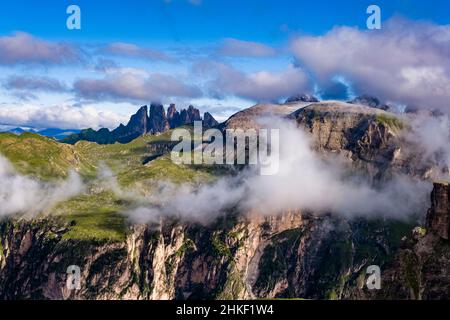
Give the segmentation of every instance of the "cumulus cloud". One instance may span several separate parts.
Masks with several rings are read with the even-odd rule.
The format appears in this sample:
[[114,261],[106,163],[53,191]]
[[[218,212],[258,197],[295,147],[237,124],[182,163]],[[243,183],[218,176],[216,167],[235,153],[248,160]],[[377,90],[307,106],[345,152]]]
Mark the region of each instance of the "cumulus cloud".
[[292,123],[287,121],[273,119],[264,123],[270,127],[280,129],[280,144],[279,173],[263,177],[251,168],[235,176],[222,178],[210,184],[197,186],[189,185],[177,186],[163,182],[154,194],[148,198],[148,204],[139,207],[127,213],[134,222],[158,221],[160,216],[175,216],[185,219],[206,223],[224,213],[236,210],[243,212],[257,212],[265,214],[272,214],[298,209],[309,210],[317,214],[324,213],[333,213],[348,217],[362,216],[369,217],[388,217],[402,219],[412,214],[426,212],[431,184],[402,175],[397,176],[376,186],[372,185],[364,176],[348,169],[342,159],[332,157],[326,160],[313,151],[311,137]]
[[157,73],[153,73],[146,76],[132,72],[124,72],[119,74],[111,75],[101,79],[83,79],[77,80],[74,84],[74,90],[78,96],[85,99],[100,100],[127,101],[131,100],[140,102],[161,100],[172,97],[184,97],[193,98],[201,96],[201,90],[196,86],[186,84],[174,76]]
[[206,74],[212,74],[212,79],[206,84],[211,94],[217,97],[232,96],[258,101],[273,101],[278,100],[299,92],[311,92],[310,81],[302,69],[290,65],[284,70],[277,73],[263,70],[251,73],[244,73],[229,65],[215,62],[208,61],[197,64],[194,69],[197,73]]
[[224,40],[222,44],[217,48],[217,54],[222,56],[237,57],[264,57],[273,56],[276,54],[276,50],[269,46],[260,43],[248,41],[239,40],[237,39],[229,38]]
[[108,45],[106,47],[102,48],[100,52],[108,54],[121,56],[135,58],[141,58],[151,60],[170,62],[174,62],[176,60],[167,54],[161,51],[149,48],[141,47],[134,44],[127,43],[121,42],[116,42]]
[[406,104],[423,105],[424,107],[448,109],[450,97],[450,26],[442,26],[429,23],[410,21],[396,18],[384,23],[383,28],[376,31],[366,30],[350,27],[337,27],[322,36],[300,36],[292,41],[291,48],[299,64],[310,70],[321,87],[326,87],[334,77],[339,76],[344,78],[351,83],[356,92],[368,92],[379,97],[383,100]]
[[63,43],[57,43],[44,40],[23,32],[17,32],[10,36],[4,36],[0,37],[0,64],[4,65],[27,64],[34,64],[57,65],[78,62],[82,60],[81,55],[79,50],[73,46]]
[[0,155],[0,213],[0,217],[4,216],[17,214],[28,215],[33,215],[52,208],[57,203],[68,199],[80,193],[83,189],[83,184],[80,177],[74,172],[71,172],[67,180],[51,183],[45,183],[40,181],[17,173],[7,159]]
[[46,107],[29,104],[30,105],[14,106],[10,107],[6,106],[0,106],[0,124],[16,126],[23,126],[39,128],[81,129],[90,127],[93,128],[101,128],[99,127],[113,128],[117,127],[120,123],[124,123],[128,120],[127,116],[121,115],[114,112],[93,107],[75,107],[66,105]]
[[57,92],[64,92],[68,90],[67,86],[62,82],[57,79],[43,76],[41,77],[38,76],[34,77],[23,76],[15,75],[16,76],[11,76],[6,79],[3,84],[3,87],[9,90],[32,91]]

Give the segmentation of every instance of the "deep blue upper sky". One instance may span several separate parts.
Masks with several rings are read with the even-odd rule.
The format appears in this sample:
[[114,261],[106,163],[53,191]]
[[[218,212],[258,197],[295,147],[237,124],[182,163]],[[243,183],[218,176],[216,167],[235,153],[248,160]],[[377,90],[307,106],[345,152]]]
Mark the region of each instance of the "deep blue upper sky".
[[[337,25],[357,26],[364,27],[366,18],[365,11],[368,5],[377,3],[382,9],[383,21],[396,14],[415,20],[420,19],[433,21],[439,24],[450,24],[450,1],[446,0],[343,0],[339,1],[325,0],[306,1],[298,0],[196,0],[200,2],[197,6],[186,0],[57,0],[17,0],[0,2],[0,33],[9,33],[14,30],[20,30],[51,39],[113,40],[169,42],[176,41],[205,41],[228,37],[270,43],[281,41],[287,34],[281,30],[289,30],[311,34],[322,34]],[[78,4],[82,11],[82,31],[72,32],[65,29],[66,9],[69,4]]]

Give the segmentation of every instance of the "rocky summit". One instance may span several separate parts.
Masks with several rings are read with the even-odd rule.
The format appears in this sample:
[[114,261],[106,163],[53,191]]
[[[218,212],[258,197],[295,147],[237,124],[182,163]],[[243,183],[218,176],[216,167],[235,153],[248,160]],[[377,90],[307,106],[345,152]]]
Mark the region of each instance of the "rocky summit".
[[315,97],[313,95],[307,94],[296,94],[298,95],[294,95],[286,99],[285,103],[304,102],[319,102],[319,100]]
[[375,97],[367,95],[363,95],[357,97],[347,103],[367,106],[372,108],[376,108],[387,111],[390,107],[389,105],[381,103],[379,99]]

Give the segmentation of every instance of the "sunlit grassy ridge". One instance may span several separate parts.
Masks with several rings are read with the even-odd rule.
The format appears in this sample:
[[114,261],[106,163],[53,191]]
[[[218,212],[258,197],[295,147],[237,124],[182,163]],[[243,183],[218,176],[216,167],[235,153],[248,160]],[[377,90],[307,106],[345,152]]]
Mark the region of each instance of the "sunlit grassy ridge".
[[56,178],[62,178],[66,177],[70,169],[74,169],[78,171],[88,171],[93,169],[82,155],[75,150],[72,146],[59,143],[53,139],[30,133],[24,133],[18,136],[10,133],[0,133],[0,153],[9,159],[16,169],[21,173],[35,176],[44,180],[50,180]]
[[155,144],[169,144],[172,131],[159,135],[144,135],[126,144],[117,143],[108,145],[100,145],[93,142],[81,141],[73,145],[65,144],[36,134],[26,133],[19,136],[12,134],[0,134],[0,153],[7,157],[21,174],[32,175],[43,180],[52,180],[67,177],[69,170],[74,169],[81,175],[88,191],[74,198],[59,204],[50,213],[70,224],[69,232],[64,235],[64,239],[97,240],[107,240],[120,241],[124,239],[126,232],[126,220],[122,213],[132,208],[134,204],[109,190],[107,186],[95,188],[98,183],[98,171],[101,165],[106,165],[116,176],[120,188],[128,191],[132,190],[142,194],[145,187],[147,193],[155,192],[157,183],[164,180],[179,183],[197,181],[206,181],[212,179],[214,174],[210,169],[202,167],[179,165],[172,162],[168,153],[163,154],[154,148]]

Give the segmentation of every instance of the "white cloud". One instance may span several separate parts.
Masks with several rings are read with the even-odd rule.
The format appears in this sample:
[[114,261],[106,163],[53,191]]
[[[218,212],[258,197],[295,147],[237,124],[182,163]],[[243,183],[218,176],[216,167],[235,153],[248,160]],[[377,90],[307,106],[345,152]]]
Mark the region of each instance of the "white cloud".
[[399,19],[393,19],[383,25],[383,29],[375,31],[358,29],[351,27],[337,27],[323,36],[300,36],[292,41],[291,48],[299,63],[304,66],[312,72],[321,87],[326,87],[334,76],[341,76],[351,83],[357,92],[375,95],[386,101],[392,101],[407,104],[421,105],[427,107],[444,109],[449,107],[450,95],[450,26],[441,26],[428,23],[416,22]]
[[17,32],[10,36],[6,36],[0,37],[0,64],[6,65],[23,64],[61,64],[79,62],[81,58],[80,52],[73,46],[63,43],[56,43],[37,38],[27,33],[21,32]]
[[67,90],[67,86],[62,82],[57,79],[43,76],[35,76],[37,77],[29,76],[25,76],[16,75],[8,77],[4,82],[3,85],[6,89],[12,90],[29,91],[35,91],[58,92],[63,92]]
[[95,128],[105,127],[108,128],[115,128],[121,123],[126,123],[130,117],[117,114],[114,112],[94,107],[75,107],[66,105],[46,107],[29,104],[11,107],[4,106],[0,106],[0,124],[41,128],[81,129],[90,127]]
[[153,73],[146,76],[138,74],[134,72],[124,72],[119,74],[111,75],[101,79],[83,79],[77,80],[74,84],[74,90],[78,96],[85,99],[100,100],[125,101],[137,101],[141,102],[154,101],[160,101],[172,97],[187,97],[192,98],[201,96],[202,94],[199,88],[193,85],[188,85],[174,76],[157,73]]
[[84,187],[80,177],[76,173],[71,172],[67,180],[54,183],[45,183],[29,177],[18,174],[14,169],[7,159],[0,154],[0,200],[1,204],[0,209],[0,217],[7,215],[22,214],[31,215],[36,214],[52,207],[57,203],[68,199],[80,193]]
[[278,73],[263,70],[251,73],[245,73],[236,69],[229,65],[210,61],[198,64],[195,68],[196,72],[200,74],[208,74],[212,76],[212,80],[207,83],[207,87],[212,95],[218,97],[234,96],[257,101],[273,101],[301,92],[311,92],[311,87],[310,82],[303,70],[292,65],[288,65],[286,69]]

